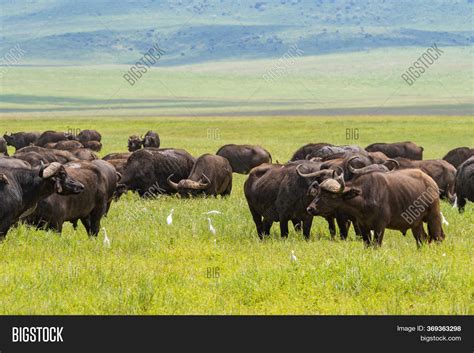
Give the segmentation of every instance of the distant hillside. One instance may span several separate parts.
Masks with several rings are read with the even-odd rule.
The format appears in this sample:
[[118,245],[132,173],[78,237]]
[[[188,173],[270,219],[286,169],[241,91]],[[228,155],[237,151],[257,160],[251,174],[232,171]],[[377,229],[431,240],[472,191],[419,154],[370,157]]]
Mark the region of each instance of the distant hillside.
[[296,0],[260,1],[241,0],[237,3],[221,0],[196,1],[192,0],[165,1],[151,0],[127,1],[96,1],[88,0],[68,1],[50,0],[21,2],[6,0],[0,2],[0,21],[1,25],[0,50],[3,54],[18,43],[27,52],[19,64],[89,64],[134,63],[153,43],[158,43],[166,52],[159,65],[177,65],[219,60],[267,58],[280,57],[295,43],[307,55],[403,46],[427,46],[435,42],[442,46],[467,46],[473,43],[472,17],[473,0],[453,1],[454,2],[423,0],[416,1]]

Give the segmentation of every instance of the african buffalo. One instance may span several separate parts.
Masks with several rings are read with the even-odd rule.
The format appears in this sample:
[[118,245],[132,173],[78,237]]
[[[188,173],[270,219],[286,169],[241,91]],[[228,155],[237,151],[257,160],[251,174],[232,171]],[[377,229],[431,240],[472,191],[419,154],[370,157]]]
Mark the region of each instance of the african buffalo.
[[423,228],[423,222],[428,223],[429,241],[435,240],[440,242],[445,237],[441,225],[441,218],[438,194],[438,187],[431,177],[420,170],[414,169],[408,169],[384,173],[373,172],[359,175],[346,185],[343,175],[323,181],[317,188],[316,196],[307,209],[308,213],[315,215],[322,215],[331,214],[336,211],[340,211],[355,218],[367,246],[372,243],[370,231],[374,231],[375,245],[381,246],[384,233],[386,228],[400,231],[405,234],[406,230],[411,229],[418,247],[425,240],[426,234]]
[[248,174],[251,169],[264,163],[271,163],[272,159],[270,153],[261,146],[228,144],[219,148],[216,155],[226,158],[229,162],[232,168],[233,172],[243,174]]
[[375,143],[370,145],[365,148],[366,151],[371,152],[383,152],[387,157],[392,158],[401,157],[414,160],[422,160],[423,147],[417,146],[414,142],[406,141],[407,142],[387,143]]
[[11,133],[10,135],[6,134],[2,136],[6,141],[8,145],[12,146],[17,150],[30,145],[30,144],[34,144],[35,141],[40,137],[41,133],[37,132],[19,132],[15,133]]
[[84,146],[81,142],[73,140],[64,140],[66,141],[61,141],[52,143],[48,143],[44,145],[44,148],[52,149],[65,150],[71,150],[80,148],[84,148]]
[[474,156],[474,148],[464,147],[460,147],[452,150],[447,153],[443,158],[443,159],[451,164],[457,169],[461,164],[472,156]]
[[43,147],[47,144],[49,143],[53,143],[61,141],[71,140],[73,139],[73,135],[69,133],[62,132],[52,131],[49,130],[42,133],[39,137],[34,143],[37,146]]
[[150,147],[159,148],[160,146],[160,139],[158,134],[157,133],[150,130],[145,135],[142,141],[143,147]]
[[128,140],[128,150],[129,152],[133,152],[138,150],[142,148],[143,143],[142,138],[136,135],[131,135]]
[[89,130],[85,129],[87,130],[81,130],[78,135],[77,134],[76,140],[84,144],[86,142],[94,141],[101,142],[102,135],[97,131],[95,130]]
[[352,145],[346,145],[344,146],[324,146],[319,150],[309,155],[308,157],[320,157],[324,159],[327,158],[336,158],[333,156],[343,156],[347,157],[356,154],[366,156],[368,156],[368,152],[358,146]]
[[84,147],[93,151],[98,152],[102,149],[102,143],[98,141],[85,141],[82,143]]
[[130,152],[119,153],[121,152],[117,153],[110,153],[103,157],[102,160],[123,159],[127,159],[133,154]]
[[466,204],[466,199],[474,203],[474,156],[468,159],[463,163],[459,167],[456,173],[456,200],[455,204],[457,204],[458,210],[461,214],[463,212]]
[[195,160],[189,153],[181,149],[175,149],[169,148],[165,149],[145,148],[134,152],[128,159],[125,168],[123,176],[120,182],[120,193],[129,190],[137,192],[141,197],[154,196],[158,194],[172,194],[176,192],[173,188],[169,186],[168,177],[173,174],[171,181],[177,182],[188,177],[193,167]]
[[80,160],[86,160],[90,161],[94,160],[99,159],[97,155],[92,151],[86,148],[78,148],[80,149],[76,149],[69,151],[74,157]]
[[[244,185],[244,193],[260,239],[269,234],[273,222],[280,222],[280,232],[282,237],[288,236],[288,222],[292,221],[296,229],[302,228],[304,237],[309,240],[313,216],[306,213],[306,208],[314,197],[308,193],[308,187],[321,178],[329,177],[333,172],[328,170],[324,171],[319,170],[319,163],[315,163],[310,161],[299,161],[302,163],[289,163],[285,165],[276,164],[264,164],[253,169],[250,173]],[[303,168],[305,173],[317,172],[310,177],[303,177],[299,175],[298,170]]]
[[436,183],[439,189],[441,198],[446,198],[450,203],[454,201],[456,170],[451,164],[443,160],[413,160],[399,157],[394,159],[399,163],[399,169],[405,169],[418,168],[430,176]]
[[4,157],[0,156],[0,167],[11,168],[23,168],[30,169],[31,165],[27,162],[13,157],[5,156]]
[[63,223],[69,221],[76,225],[79,219],[90,236],[97,236],[100,229],[100,223],[103,216],[107,214],[109,208],[112,201],[117,184],[118,176],[114,168],[107,162],[100,160],[93,161],[86,161],[72,162],[64,165],[64,170],[72,177],[83,185],[83,191],[78,195],[60,195],[54,194],[40,201],[35,211],[31,215],[27,217],[27,222],[40,228],[51,229],[60,233],[62,232]]
[[4,154],[2,155],[8,156],[8,146],[6,140],[2,137],[0,137],[0,155]]
[[42,162],[45,164],[54,162],[58,162],[62,164],[72,161],[77,161],[78,159],[74,154],[69,151],[63,150],[49,149],[38,146],[28,146],[23,148],[16,151],[13,157],[26,161],[33,167],[39,166]]
[[315,156],[315,155],[322,147],[329,146],[333,146],[332,144],[326,143],[310,143],[301,147],[296,151],[295,152],[290,160],[291,161],[302,160],[309,159]]
[[173,174],[170,175],[167,180],[170,187],[177,191],[179,195],[186,197],[188,196],[207,195],[215,196],[220,195],[225,196],[230,195],[232,188],[232,169],[227,159],[220,156],[208,154],[204,154],[196,159],[196,161],[188,177],[179,181],[178,184],[172,181]]
[[64,195],[81,193],[84,188],[82,184],[70,176],[62,165],[58,163],[52,163],[44,169],[44,164],[38,169],[0,167],[0,198],[2,201],[0,204],[0,238],[4,237],[11,226],[15,224],[21,218],[32,212],[39,201],[55,193]]
[[109,160],[105,160],[109,163],[114,167],[116,171],[122,175],[123,175],[125,170],[125,166],[127,162],[127,159],[107,159]]

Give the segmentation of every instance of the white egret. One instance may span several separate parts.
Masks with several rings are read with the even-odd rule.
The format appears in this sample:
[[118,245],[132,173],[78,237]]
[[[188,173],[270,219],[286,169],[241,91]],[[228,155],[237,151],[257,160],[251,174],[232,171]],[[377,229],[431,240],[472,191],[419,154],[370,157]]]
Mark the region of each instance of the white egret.
[[297,258],[293,249],[291,252],[290,259],[290,260],[292,263],[296,263],[297,262]]
[[102,227],[102,230],[104,234],[104,238],[103,243],[105,247],[110,248],[111,246],[111,242],[107,235],[107,233],[105,227]]
[[209,225],[209,231],[214,235],[216,235],[217,232],[215,228],[213,227],[212,222],[210,218],[207,218]]
[[449,224],[445,217],[444,216],[442,212],[440,212],[440,214],[442,218],[442,223],[446,225],[447,226],[449,226]]
[[168,225],[171,225],[173,221],[172,215],[174,211],[174,209],[171,209],[170,213],[167,217],[167,221],[166,219]]

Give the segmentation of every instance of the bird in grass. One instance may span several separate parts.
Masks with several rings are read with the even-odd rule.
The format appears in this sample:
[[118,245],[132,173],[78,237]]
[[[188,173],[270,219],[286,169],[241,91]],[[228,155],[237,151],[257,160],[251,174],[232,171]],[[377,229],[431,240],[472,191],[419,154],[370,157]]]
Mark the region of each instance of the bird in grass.
[[455,198],[453,205],[453,208],[457,208],[458,206],[458,199],[456,195]]
[[212,222],[210,218],[207,218],[209,225],[209,231],[214,235],[216,235],[217,232],[215,228],[213,227]]
[[290,259],[290,260],[292,263],[296,263],[297,262],[297,258],[293,249],[291,252]]
[[209,214],[207,215],[214,214],[221,214],[223,213],[217,210],[212,210],[207,212],[203,213],[205,214]]
[[442,224],[446,224],[444,225],[449,226],[449,224],[445,217],[444,216],[442,212],[440,212],[440,214],[442,218]]
[[173,221],[172,215],[174,211],[174,209],[171,209],[170,214],[168,215],[166,220],[168,225],[171,225]]
[[102,230],[104,234],[104,238],[103,243],[105,247],[110,248],[111,246],[111,242],[107,235],[107,233],[105,227],[102,227]]

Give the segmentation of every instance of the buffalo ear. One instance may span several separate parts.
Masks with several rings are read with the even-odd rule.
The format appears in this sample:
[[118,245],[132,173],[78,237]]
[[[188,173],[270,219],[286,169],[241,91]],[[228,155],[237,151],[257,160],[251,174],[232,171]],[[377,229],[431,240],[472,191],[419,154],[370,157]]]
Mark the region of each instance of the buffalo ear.
[[311,197],[316,197],[319,191],[319,183],[316,181],[315,181],[309,186],[308,193]]
[[361,194],[361,190],[359,188],[355,188],[351,187],[352,188],[347,188],[343,193],[343,199],[347,200],[355,197]]
[[9,180],[5,174],[0,174],[0,183],[9,184]]

